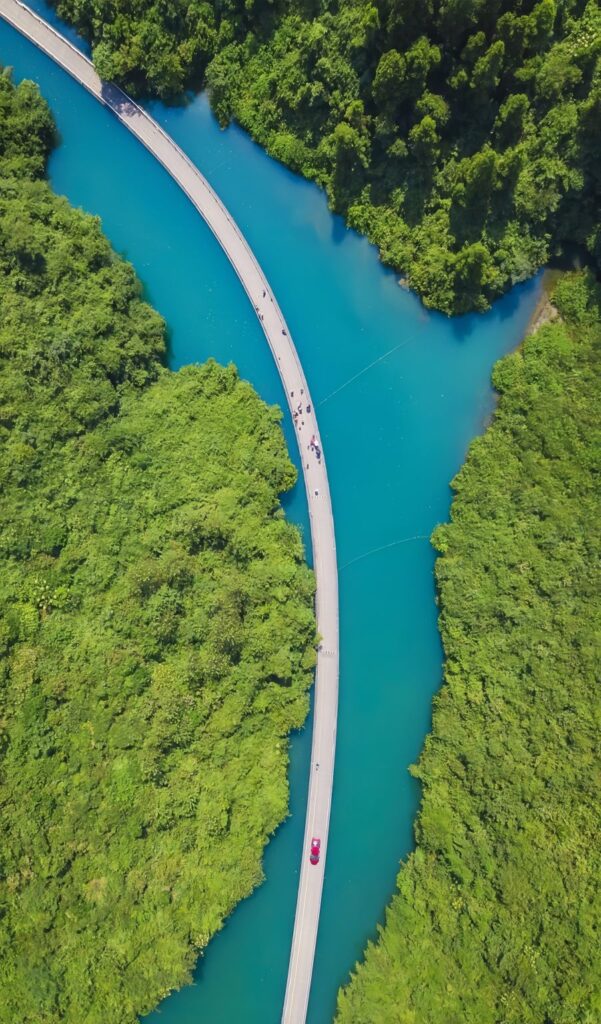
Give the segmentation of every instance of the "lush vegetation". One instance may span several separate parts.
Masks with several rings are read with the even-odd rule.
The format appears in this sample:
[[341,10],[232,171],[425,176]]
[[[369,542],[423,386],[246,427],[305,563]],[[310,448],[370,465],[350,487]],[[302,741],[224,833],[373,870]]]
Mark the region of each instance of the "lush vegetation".
[[120,80],[129,90],[173,97],[189,86],[207,82],[214,108],[222,124],[235,117],[276,157],[325,187],[332,207],[377,244],[385,261],[402,271],[427,303],[449,313],[484,308],[509,285],[526,278],[568,242],[585,247],[594,261],[601,262],[599,211],[601,200],[601,12],[597,0],[337,0],[199,0],[178,4],[164,0],[56,0],[59,11],[94,42],[94,59],[102,75]]
[[0,1020],[16,1024],[130,1024],[188,977],[193,961],[234,905],[260,881],[263,845],[287,811],[287,734],[304,720],[314,657],[313,576],[305,565],[300,535],[283,517],[277,496],[295,481],[275,409],[266,407],[233,369],[210,364],[172,373],[162,367],[164,323],[143,301],[132,268],[113,254],[97,222],[52,193],[43,176],[54,128],[48,111],[31,82],[14,88],[5,74],[0,85]]
[[601,289],[587,276],[564,278],[555,296],[565,321],[545,326],[496,367],[494,378],[501,399],[492,427],[472,445],[467,462],[456,479],[451,522],[435,532],[442,633],[446,655],[445,683],[435,703],[433,728],[415,773],[425,790],[417,826],[417,848],[402,868],[383,930],[339,1000],[339,1024],[590,1024],[601,1019],[601,848],[597,837],[601,810],[601,722],[597,671],[601,662],[599,564],[601,548],[601,428]]

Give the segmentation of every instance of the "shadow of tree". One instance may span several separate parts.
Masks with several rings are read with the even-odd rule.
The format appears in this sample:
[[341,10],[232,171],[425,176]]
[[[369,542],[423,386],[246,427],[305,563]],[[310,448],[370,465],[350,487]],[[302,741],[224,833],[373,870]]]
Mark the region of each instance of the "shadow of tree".
[[133,114],[139,107],[126,93],[113,83],[103,81],[101,91],[101,96],[104,103],[109,107],[119,114],[128,115]]

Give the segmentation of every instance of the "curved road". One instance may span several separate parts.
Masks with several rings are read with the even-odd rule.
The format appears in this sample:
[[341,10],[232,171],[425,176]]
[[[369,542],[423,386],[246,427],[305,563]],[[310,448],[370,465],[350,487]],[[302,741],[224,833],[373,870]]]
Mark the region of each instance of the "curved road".
[[[282,1024],[303,1024],[307,1012],[318,927],[328,835],[333,780],[339,677],[337,566],[333,517],[325,459],[318,461],[310,443],[313,435],[320,441],[314,407],[299,358],[278,305],[266,279],[244,237],[205,178],[164,130],[118,87],[101,81],[89,60],[54,29],[17,0],[0,0],[0,16],[47,54],[117,116],[174,178],[213,232],[233,266],[257,314],[275,360],[294,417],[308,501],[316,583],[316,605],[317,625],[321,640],[317,660],[310,782],[295,921]],[[318,866],[308,863],[311,837],[321,838],[321,854]]]

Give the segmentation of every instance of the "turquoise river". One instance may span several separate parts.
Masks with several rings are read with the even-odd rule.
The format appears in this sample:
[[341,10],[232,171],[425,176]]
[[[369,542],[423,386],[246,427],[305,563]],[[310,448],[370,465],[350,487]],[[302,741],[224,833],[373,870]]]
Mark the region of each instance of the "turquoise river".
[[[327,1024],[332,1020],[337,990],[376,931],[394,887],[400,859],[410,851],[419,790],[406,769],[417,758],[430,722],[432,697],[441,684],[442,654],[438,635],[430,532],[449,515],[450,481],[463,462],[469,441],[481,431],[495,403],[489,379],[494,362],[519,343],[538,296],[538,281],[517,287],[489,313],[452,320],[428,311],[379,264],[376,251],[329,212],[323,194],[270,159],[236,126],[220,132],[202,95],[178,110],[152,103],[152,113],[198,165],[231,210],[263,265],[291,328],[315,399],[331,478],[340,572],[341,624],[341,685],[336,778],[325,889],[309,1018],[310,1024]],[[15,79],[34,78],[51,106],[61,137],[50,166],[52,185],[72,202],[99,216],[114,247],[132,261],[150,300],[169,323],[171,367],[214,357],[235,363],[267,402],[284,404],[279,379],[251,307],[219,246],[170,178],[114,118],[30,44],[0,22],[0,63],[13,66]],[[233,913],[198,965],[194,985],[172,995],[149,1020],[155,1024],[278,1024],[283,1000],[303,830],[310,744],[310,726],[291,740],[291,815],[265,850],[265,883]],[[287,512],[308,535],[304,495],[300,485],[286,501]],[[285,425],[292,457],[298,462],[293,432]],[[40,2],[38,12],[53,17]]]

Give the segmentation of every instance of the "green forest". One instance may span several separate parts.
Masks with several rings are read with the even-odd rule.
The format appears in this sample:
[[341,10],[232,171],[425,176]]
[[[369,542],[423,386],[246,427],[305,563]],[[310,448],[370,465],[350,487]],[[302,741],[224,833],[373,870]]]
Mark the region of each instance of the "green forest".
[[397,890],[378,938],[339,997],[337,1024],[596,1024],[601,1018],[601,966],[599,931],[601,916],[601,723],[597,676],[601,658],[599,559],[601,547],[601,289],[589,274],[563,277],[554,296],[563,320],[543,327],[496,367],[493,381],[501,396],[491,428],[471,446],[467,462],[455,480],[451,522],[435,531],[441,629],[446,657],[445,682],[435,702],[432,731],[414,773],[424,789],[416,830],[417,848],[400,870]]
[[51,114],[31,82],[13,86],[6,72],[0,81],[0,1020],[16,1024],[130,1024],[188,978],[196,958],[236,903],[260,882],[263,846],[287,812],[288,733],[304,722],[315,657],[314,584],[299,532],[284,519],[278,496],[296,480],[280,427],[281,411],[266,406],[235,371],[210,362],[173,373],[164,368],[165,332],[161,318],[146,304],[131,266],[113,253],[96,219],[72,208],[47,186],[44,167],[55,136]]
[[553,256],[576,245],[601,266],[601,9],[595,0],[251,0],[56,0],[57,10],[92,42],[94,59],[101,76],[121,82],[130,92],[175,99],[187,88],[206,85],[215,111],[223,126],[234,118],[275,157],[325,188],[331,207],[378,246],[382,259],[402,273],[426,304],[450,314],[482,309],[511,285],[527,278]]

